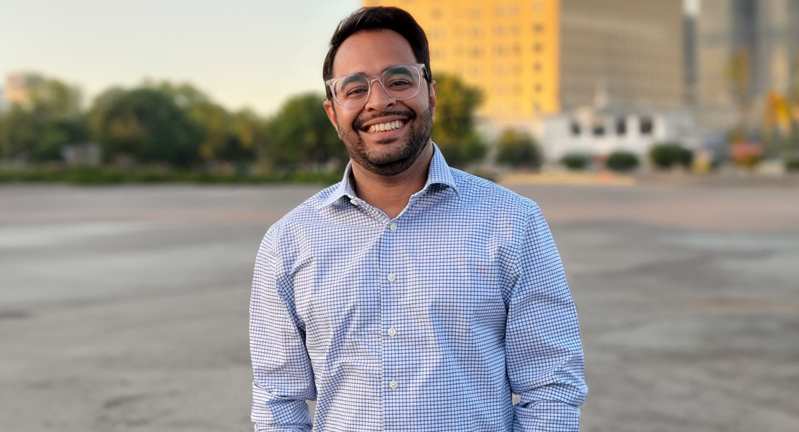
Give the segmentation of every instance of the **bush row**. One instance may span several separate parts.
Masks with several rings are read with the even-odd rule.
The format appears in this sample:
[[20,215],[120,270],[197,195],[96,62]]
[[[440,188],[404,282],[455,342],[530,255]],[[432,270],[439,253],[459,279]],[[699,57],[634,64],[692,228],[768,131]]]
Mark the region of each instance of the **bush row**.
[[89,167],[80,167],[60,169],[39,167],[20,169],[0,169],[0,183],[25,182],[56,182],[79,185],[95,185],[133,183],[139,184],[176,182],[183,183],[257,184],[270,183],[308,183],[330,185],[340,181],[342,175],[340,171],[309,171],[287,172],[251,175],[247,174],[229,174],[180,170],[155,170],[146,168],[126,171],[115,168]]

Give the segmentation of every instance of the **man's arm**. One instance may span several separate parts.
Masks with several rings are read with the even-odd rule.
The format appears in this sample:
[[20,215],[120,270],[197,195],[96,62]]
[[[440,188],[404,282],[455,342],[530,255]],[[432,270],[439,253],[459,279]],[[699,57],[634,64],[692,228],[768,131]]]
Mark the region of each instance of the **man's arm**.
[[537,205],[535,205],[525,232],[520,240],[518,253],[519,277],[510,295],[506,329],[506,360],[509,379],[513,392],[521,395],[521,399],[514,409],[514,432],[544,431],[551,432],[570,432],[579,431],[580,406],[584,401],[587,391],[584,376],[584,360],[575,307],[566,282],[560,258],[549,229]]
[[280,257],[275,253],[271,229],[261,243],[255,267],[250,307],[250,347],[254,374],[253,389],[253,404],[251,416],[256,431],[283,432],[306,432],[311,430],[311,420],[305,399],[315,399],[316,395],[312,370],[304,342],[305,336],[295,312],[293,294]]

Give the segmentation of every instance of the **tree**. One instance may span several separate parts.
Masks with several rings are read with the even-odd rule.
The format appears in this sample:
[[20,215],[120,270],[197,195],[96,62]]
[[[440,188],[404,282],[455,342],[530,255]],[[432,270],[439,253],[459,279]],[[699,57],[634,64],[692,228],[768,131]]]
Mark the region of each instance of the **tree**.
[[15,104],[11,109],[0,116],[0,154],[5,158],[24,157],[28,158],[31,157],[32,150],[36,147],[41,138],[41,123],[37,117],[30,112]]
[[107,161],[119,154],[126,154],[141,162],[164,162],[177,166],[189,166],[199,159],[198,149],[203,137],[202,129],[176,103],[173,96],[164,91],[150,88],[141,88],[128,91],[117,88],[113,88],[98,97],[90,115],[90,124],[92,132],[103,152],[104,157]]
[[276,115],[267,121],[267,138],[259,148],[259,158],[272,169],[293,170],[299,168],[309,168],[326,163],[331,160],[343,163],[348,159],[346,148],[339,138],[335,129],[331,125],[323,108],[324,96],[317,93],[306,93],[291,98],[284,103]]
[[76,116],[80,114],[81,93],[79,88],[67,84],[57,80],[47,80],[44,84],[31,90],[31,104],[33,112],[46,113],[53,116]]
[[462,166],[467,163],[481,159],[486,154],[486,147],[481,138],[475,130],[475,112],[484,99],[479,88],[467,86],[460,78],[451,75],[441,74],[436,76],[437,88],[437,105],[435,109],[435,117],[432,136],[433,140],[439,147],[449,163],[454,166]]
[[254,159],[254,147],[264,139],[263,127],[262,123],[253,112],[244,110],[232,115],[220,106],[209,101],[195,104],[188,111],[189,116],[196,122],[203,131],[204,137],[199,147],[199,154],[205,161],[217,161],[222,160],[234,162],[248,161]]
[[20,157],[36,162],[41,162],[61,159],[61,150],[65,145],[85,142],[88,138],[86,120],[80,109],[80,89],[56,80],[49,80],[30,90],[30,101],[24,105],[13,105],[10,110],[0,116],[0,156],[9,158]]
[[206,94],[189,83],[185,82],[176,84],[168,81],[163,81],[157,82],[148,78],[143,81],[141,88],[151,89],[170,96],[179,107],[187,109],[199,104],[212,103],[211,99]]
[[542,156],[539,147],[530,135],[515,129],[509,128],[504,130],[499,137],[498,144],[497,162],[515,167],[540,168],[542,161]]

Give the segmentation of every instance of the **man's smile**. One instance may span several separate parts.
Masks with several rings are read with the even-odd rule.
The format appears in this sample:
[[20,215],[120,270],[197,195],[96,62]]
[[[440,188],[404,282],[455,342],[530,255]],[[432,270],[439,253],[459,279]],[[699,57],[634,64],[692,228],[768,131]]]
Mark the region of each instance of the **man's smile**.
[[367,127],[367,132],[371,133],[387,131],[391,131],[400,128],[406,124],[406,122],[402,120],[397,120],[389,122],[376,124],[373,124]]
[[415,117],[414,113],[398,113],[384,113],[369,120],[361,122],[356,122],[354,129],[358,130],[362,134],[379,142],[387,143],[384,140],[392,140],[401,136]]

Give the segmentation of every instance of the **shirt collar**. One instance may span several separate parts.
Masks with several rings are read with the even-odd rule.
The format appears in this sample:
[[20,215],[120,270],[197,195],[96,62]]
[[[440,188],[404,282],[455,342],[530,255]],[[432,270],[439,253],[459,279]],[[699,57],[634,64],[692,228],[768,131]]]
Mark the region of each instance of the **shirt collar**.
[[[449,186],[460,198],[460,192],[455,182],[450,169],[443,155],[437,145],[433,142],[434,154],[431,161],[428,173],[427,180],[425,185],[419,194],[426,192],[431,185],[438,184]],[[342,181],[338,185],[328,198],[323,202],[322,206],[325,207],[337,201],[345,196],[352,200],[358,198],[353,189],[351,173],[352,171],[351,162],[349,162],[346,167]]]

